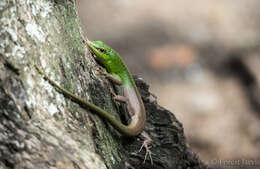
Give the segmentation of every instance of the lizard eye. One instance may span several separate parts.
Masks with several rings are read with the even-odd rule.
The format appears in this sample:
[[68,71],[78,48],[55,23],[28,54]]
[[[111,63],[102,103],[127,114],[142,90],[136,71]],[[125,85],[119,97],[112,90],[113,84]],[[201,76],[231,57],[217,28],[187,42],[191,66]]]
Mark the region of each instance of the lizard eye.
[[101,53],[105,53],[105,49],[101,48],[98,48],[98,49]]

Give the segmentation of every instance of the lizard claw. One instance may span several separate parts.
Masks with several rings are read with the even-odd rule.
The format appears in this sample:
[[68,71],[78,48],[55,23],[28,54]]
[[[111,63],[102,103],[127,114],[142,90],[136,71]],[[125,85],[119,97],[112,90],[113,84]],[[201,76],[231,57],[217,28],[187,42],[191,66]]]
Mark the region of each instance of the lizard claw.
[[148,145],[151,145],[152,141],[153,140],[149,138],[149,139],[144,140],[144,141],[141,147],[138,152],[142,152],[141,151],[144,147],[146,151],[145,156],[143,163],[146,163],[144,162],[146,161],[148,154],[150,159],[152,166],[153,164],[152,154],[150,150],[150,146]]

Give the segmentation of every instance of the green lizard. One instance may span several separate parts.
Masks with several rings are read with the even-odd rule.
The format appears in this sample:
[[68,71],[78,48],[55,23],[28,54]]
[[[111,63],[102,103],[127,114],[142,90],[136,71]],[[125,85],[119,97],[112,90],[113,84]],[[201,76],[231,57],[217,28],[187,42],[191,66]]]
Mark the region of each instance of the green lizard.
[[121,133],[128,136],[136,136],[141,133],[141,136],[145,139],[143,144],[140,150],[141,152],[142,147],[146,148],[145,160],[148,153],[152,162],[151,155],[149,149],[149,145],[151,144],[152,140],[147,133],[143,131],[145,127],[146,118],[146,114],[144,106],[141,97],[132,77],[123,61],[118,53],[101,41],[91,41],[87,40],[87,45],[94,54],[96,59],[105,67],[108,72],[107,77],[115,83],[121,86],[123,92],[123,96],[118,96],[113,93],[115,100],[121,101],[126,103],[127,105],[128,112],[132,118],[130,124],[126,125],[117,120],[109,113],[97,106],[77,96],[65,89],[58,85],[53,81],[37,66],[35,66],[38,71],[55,87],[60,90],[63,94],[70,97],[75,100],[81,104],[86,106],[102,117],[108,121]]

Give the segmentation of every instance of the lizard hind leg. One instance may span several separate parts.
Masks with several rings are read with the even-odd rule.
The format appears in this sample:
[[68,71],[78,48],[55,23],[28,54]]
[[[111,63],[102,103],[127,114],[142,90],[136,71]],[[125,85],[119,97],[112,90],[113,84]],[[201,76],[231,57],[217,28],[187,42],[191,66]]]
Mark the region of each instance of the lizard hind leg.
[[152,144],[152,140],[150,136],[144,131],[141,133],[141,138],[142,136],[144,140],[142,145],[138,152],[142,152],[141,151],[144,147],[146,151],[143,163],[145,163],[145,162],[147,158],[147,156],[149,156],[152,166],[153,164],[152,154],[150,150],[150,145]]

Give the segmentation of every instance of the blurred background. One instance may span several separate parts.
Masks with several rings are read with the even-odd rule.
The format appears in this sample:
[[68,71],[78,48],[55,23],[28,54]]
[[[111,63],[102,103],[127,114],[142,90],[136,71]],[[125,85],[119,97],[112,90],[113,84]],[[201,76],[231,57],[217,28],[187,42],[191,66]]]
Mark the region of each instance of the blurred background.
[[140,76],[151,85],[150,89],[158,98],[158,103],[173,112],[183,124],[187,140],[193,151],[197,152],[202,160],[214,168],[260,168],[260,62],[260,0],[254,0],[166,0],[162,1],[154,0],[78,0],[77,4],[84,32],[90,40],[102,40],[119,52],[126,62],[132,73]]

